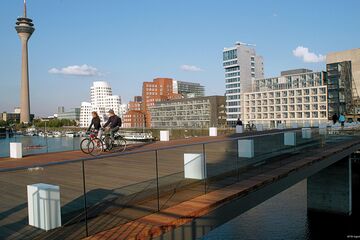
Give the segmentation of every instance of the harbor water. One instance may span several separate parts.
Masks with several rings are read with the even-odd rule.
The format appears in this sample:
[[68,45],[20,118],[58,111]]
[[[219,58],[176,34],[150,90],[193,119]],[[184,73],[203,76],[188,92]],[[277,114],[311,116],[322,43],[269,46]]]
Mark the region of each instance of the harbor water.
[[0,157],[8,157],[10,153],[10,142],[21,142],[23,147],[23,155],[36,154],[40,153],[53,152],[67,151],[74,150],[80,150],[80,141],[84,138],[78,137],[48,137],[32,136],[14,135],[13,137],[7,138],[0,138]]
[[353,165],[353,211],[351,216],[346,216],[317,212],[307,212],[307,182],[305,180],[282,192],[226,223],[215,229],[206,235],[202,240],[222,240],[226,239],[241,240],[259,239],[264,240],[275,240],[279,239],[284,240],[302,240],[345,239],[360,239],[360,178],[359,163]]

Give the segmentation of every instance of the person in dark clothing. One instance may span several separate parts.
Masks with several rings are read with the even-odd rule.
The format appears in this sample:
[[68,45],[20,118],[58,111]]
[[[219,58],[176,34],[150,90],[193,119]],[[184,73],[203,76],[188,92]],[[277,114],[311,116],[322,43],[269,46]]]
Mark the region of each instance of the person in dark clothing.
[[237,124],[236,125],[242,126],[243,124],[240,118],[237,119]]
[[108,112],[109,114],[109,118],[107,122],[103,125],[103,128],[107,128],[109,129],[111,138],[114,139],[114,134],[118,131],[122,124],[121,118],[116,115],[112,109],[111,108]]
[[93,116],[91,123],[88,128],[87,131],[88,132],[90,131],[93,126],[95,130],[98,134],[98,138],[99,137],[102,135],[101,126],[100,122],[101,122],[100,118],[95,110],[94,112],[93,110],[92,114],[92,118]]
[[338,120],[338,115],[335,113],[332,117],[333,124],[336,124]]

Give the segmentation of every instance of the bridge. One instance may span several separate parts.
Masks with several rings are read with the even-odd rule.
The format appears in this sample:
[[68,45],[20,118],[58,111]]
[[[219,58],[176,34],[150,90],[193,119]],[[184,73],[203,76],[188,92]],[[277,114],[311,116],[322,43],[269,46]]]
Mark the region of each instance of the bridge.
[[[321,131],[318,127],[306,132],[296,129],[261,132],[251,135],[240,134],[230,136],[199,138],[135,146],[123,153],[103,155],[99,157],[85,158],[77,151],[29,156],[21,160],[7,159],[0,159],[0,183],[2,194],[0,201],[0,239],[184,239],[196,239],[222,224],[306,178],[308,189],[308,206],[311,210],[331,212],[338,214],[351,214],[352,206],[351,185],[352,161],[360,147],[360,140],[355,130]],[[60,186],[62,227],[47,232],[28,225],[27,200],[26,186],[35,183],[46,183]]]

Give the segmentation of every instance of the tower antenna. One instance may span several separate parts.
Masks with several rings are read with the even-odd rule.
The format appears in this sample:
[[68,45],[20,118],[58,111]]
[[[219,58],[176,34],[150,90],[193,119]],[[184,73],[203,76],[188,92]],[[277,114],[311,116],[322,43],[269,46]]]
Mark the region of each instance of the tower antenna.
[[26,19],[27,15],[26,2],[26,0],[24,0],[24,16]]

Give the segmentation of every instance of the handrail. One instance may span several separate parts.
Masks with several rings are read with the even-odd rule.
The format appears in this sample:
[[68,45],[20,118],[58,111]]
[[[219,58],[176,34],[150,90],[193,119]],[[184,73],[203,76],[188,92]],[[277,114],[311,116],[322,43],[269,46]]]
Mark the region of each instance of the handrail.
[[92,161],[96,160],[109,158],[113,157],[124,156],[134,154],[143,153],[173,149],[191,146],[201,145],[205,144],[225,142],[233,141],[241,139],[250,138],[256,138],[264,136],[269,136],[284,133],[282,132],[293,131],[299,132],[302,130],[298,128],[291,128],[287,129],[283,129],[279,131],[275,130],[269,130],[274,132],[270,132],[261,134],[245,136],[237,137],[226,139],[206,141],[188,144],[181,144],[172,146],[162,147],[151,149],[131,151],[131,152],[112,153],[104,155],[91,157],[82,158],[78,159],[47,163],[37,164],[26,166],[7,168],[0,169],[0,173],[5,172],[10,172],[30,169],[31,168],[47,167],[50,166],[67,164],[74,163],[79,163],[83,161]]

